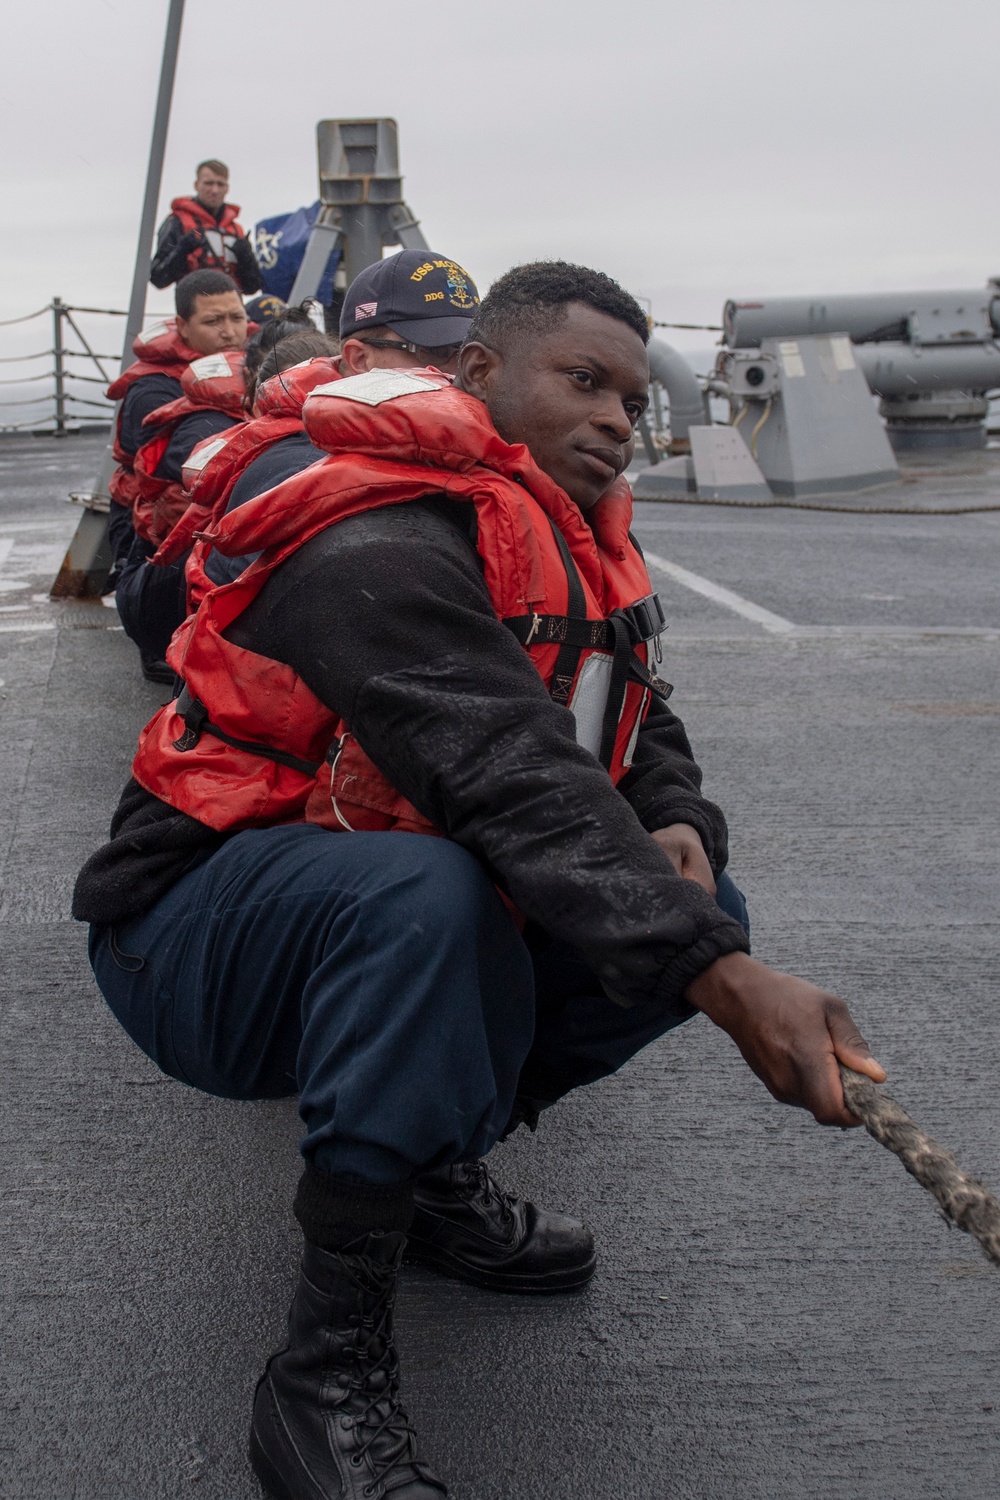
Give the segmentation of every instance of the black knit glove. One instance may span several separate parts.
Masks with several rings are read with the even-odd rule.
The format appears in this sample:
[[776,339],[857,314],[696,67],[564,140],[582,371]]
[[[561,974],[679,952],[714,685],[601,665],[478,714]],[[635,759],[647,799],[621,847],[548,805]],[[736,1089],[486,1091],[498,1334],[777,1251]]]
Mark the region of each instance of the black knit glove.
[[243,291],[248,293],[260,290],[262,283],[259,267],[253,248],[248,238],[240,237],[235,240],[233,248],[239,278]]

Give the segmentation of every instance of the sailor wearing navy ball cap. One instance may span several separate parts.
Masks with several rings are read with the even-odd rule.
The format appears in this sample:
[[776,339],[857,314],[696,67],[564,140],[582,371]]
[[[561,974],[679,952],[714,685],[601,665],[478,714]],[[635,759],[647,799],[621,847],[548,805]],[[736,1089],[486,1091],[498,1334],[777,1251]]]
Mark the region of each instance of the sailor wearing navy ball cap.
[[429,250],[404,250],[365,268],[347,289],[341,314],[342,370],[345,375],[359,374],[375,368],[435,367],[448,375],[456,373],[458,352],[481,300],[472,277],[455,261]]

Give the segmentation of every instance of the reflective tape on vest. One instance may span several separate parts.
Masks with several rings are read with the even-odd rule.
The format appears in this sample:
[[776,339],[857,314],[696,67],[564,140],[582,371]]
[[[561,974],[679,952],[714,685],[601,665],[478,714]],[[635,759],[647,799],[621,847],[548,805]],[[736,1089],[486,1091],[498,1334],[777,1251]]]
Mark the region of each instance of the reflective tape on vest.
[[324,396],[359,402],[372,407],[376,407],[388,401],[419,393],[439,390],[438,385],[402,370],[392,369],[378,369],[313,388],[313,397]]
[[220,378],[226,378],[232,375],[233,371],[224,354],[218,353],[202,357],[192,362],[189,368],[193,378],[199,381]]
[[574,717],[576,727],[575,732],[577,743],[598,758],[600,754],[604,721],[613,666],[613,656],[594,654],[585,658],[567,707]]
[[215,456],[227,446],[229,438],[224,436],[198,446],[194,453],[185,461],[183,468],[185,472],[200,473]]
[[148,346],[157,339],[169,336],[175,332],[174,321],[161,320],[143,331],[136,341]]

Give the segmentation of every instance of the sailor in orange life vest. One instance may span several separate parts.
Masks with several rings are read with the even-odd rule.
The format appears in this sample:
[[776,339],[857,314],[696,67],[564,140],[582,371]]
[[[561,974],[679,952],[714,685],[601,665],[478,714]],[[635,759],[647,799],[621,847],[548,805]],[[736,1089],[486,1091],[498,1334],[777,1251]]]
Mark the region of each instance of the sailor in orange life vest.
[[647,323],[639,304],[605,275],[559,262],[514,268],[485,297],[461,352],[455,388],[434,371],[380,370],[315,388],[304,404],[305,431],[330,456],[217,523],[213,542],[227,556],[267,550],[236,582],[209,592],[169,650],[186,688],[147,725],[107,843],[80,872],[73,912],[92,923],[91,957],[100,988],[127,1032],[169,1075],[210,1093],[249,1099],[299,1092],[305,1165],[294,1206],[306,1243],[286,1341],[258,1382],[251,1431],[251,1458],[268,1494],[287,1500],[359,1500],[364,1491],[435,1500],[446,1487],[421,1460],[400,1399],[391,1317],[397,1267],[405,1252],[447,1274],[502,1291],[578,1288],[594,1270],[593,1240],[580,1223],[504,1193],[482,1160],[495,1142],[569,1093],[621,1068],[640,1048],[701,1010],[726,1031],[776,1098],[809,1109],[821,1123],[849,1127],[836,1061],[883,1079],[842,1000],[749,958],[741,898],[726,874],[726,822],[702,789],[683,726],[666,704],[656,662],[661,613],[630,531],[631,497],[623,476],[648,394]]
[[258,292],[262,285],[261,274],[251,244],[238,220],[239,206],[224,202],[229,186],[229,168],[216,158],[198,163],[193,197],[178,197],[172,201],[170,214],[159,228],[149,279],[155,287],[164,288],[180,280],[189,272],[200,269],[218,269],[231,276],[246,296]]
[[[189,607],[194,608],[207,587],[233,581],[255,557],[227,556],[199,540],[189,552],[196,531],[324,457],[302,428],[302,405],[313,386],[372,369],[431,366],[453,375],[460,345],[469,330],[480,297],[472,278],[455,262],[432,251],[405,251],[363,269],[348,289],[342,310],[339,370],[331,368],[324,336],[305,332],[285,340],[284,324],[277,323],[276,346],[267,354],[248,395],[252,415],[246,427],[203,443],[192,452],[183,473],[191,489],[192,507],[152,560],[172,565],[185,554]],[[273,341],[270,327],[258,336],[262,350]],[[291,376],[281,374],[294,366]]]
[[140,334],[132,346],[137,360],[107,389],[109,398],[120,401],[113,450],[119,466],[110,479],[109,537],[118,571],[116,599],[124,627],[139,648],[143,671],[151,680],[172,683],[173,677],[162,658],[178,618],[179,581],[149,574],[145,564],[187,504],[181,489],[181,467],[193,448],[206,437],[227,429],[242,418],[242,353],[248,326],[243,304],[233,280],[218,270],[190,272],[175,288],[176,316]]
[[310,341],[309,353],[335,354],[338,346],[332,339],[317,333],[307,309],[282,307],[282,315],[256,330],[244,349],[228,350],[191,361],[180,378],[181,397],[156,408],[143,419],[145,441],[133,460],[136,495],[133,512],[136,536],[121,571],[116,590],[118,609],[126,629],[139,648],[146,677],[173,685],[174,674],[163,659],[172,634],[187,613],[185,565],[194,533],[208,517],[191,505],[189,463],[211,443],[216,449],[244,427],[249,415],[247,396],[252,374],[292,332],[302,334]]
[[313,387],[339,378],[339,343],[330,336],[317,331],[310,321],[310,327],[279,324],[276,339],[266,330],[266,354],[247,387],[248,421],[213,439],[206,439],[193,450],[182,471],[190,502],[187,510],[150,560],[154,566],[183,570],[187,613],[197,608],[202,597],[217,584],[234,580],[256,557],[235,558],[218,555],[204,537],[225,514],[325,457],[324,451],[314,446],[302,427],[302,404]]

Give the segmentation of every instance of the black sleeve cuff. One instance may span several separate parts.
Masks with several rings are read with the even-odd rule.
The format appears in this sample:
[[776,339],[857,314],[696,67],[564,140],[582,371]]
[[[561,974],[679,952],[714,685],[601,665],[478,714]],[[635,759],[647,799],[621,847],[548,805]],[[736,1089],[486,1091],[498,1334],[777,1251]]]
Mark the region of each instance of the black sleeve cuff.
[[727,824],[721,809],[709,800],[682,789],[665,789],[662,793],[648,801],[637,798],[641,805],[630,804],[643,827],[651,833],[678,823],[691,824],[698,832],[715,876],[725,868],[729,857]]
[[677,1023],[690,1019],[698,1011],[685,998],[687,987],[716,960],[734,952],[750,953],[749,937],[741,926],[723,913],[720,908],[718,923],[701,934],[695,943],[679,952],[664,965],[650,994],[636,994],[630,990],[628,976],[617,972],[611,964],[601,964],[597,975],[609,999],[626,1008],[650,999]]

